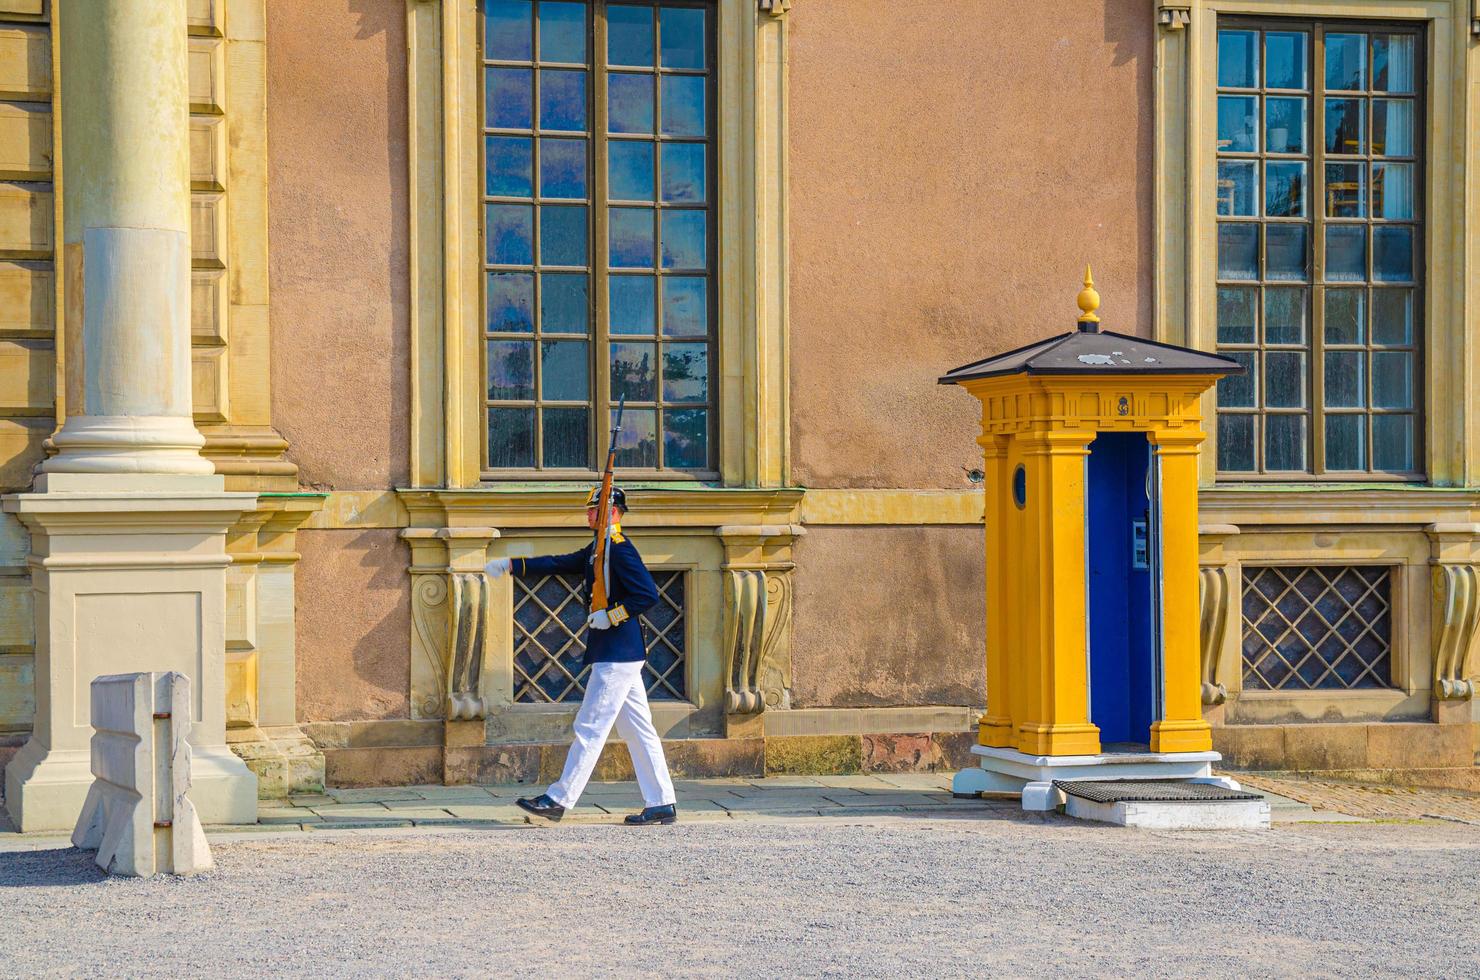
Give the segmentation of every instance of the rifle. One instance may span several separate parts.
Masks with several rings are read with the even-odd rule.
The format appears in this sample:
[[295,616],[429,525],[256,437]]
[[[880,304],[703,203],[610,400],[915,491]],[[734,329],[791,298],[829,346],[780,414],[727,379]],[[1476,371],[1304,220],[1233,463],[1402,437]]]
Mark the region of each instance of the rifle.
[[596,612],[607,608],[608,551],[614,466],[618,435],[621,430],[621,423],[625,405],[625,394],[619,401],[619,407],[611,434],[608,453],[597,502],[598,514],[595,529],[595,549],[593,557],[593,581],[590,611]]

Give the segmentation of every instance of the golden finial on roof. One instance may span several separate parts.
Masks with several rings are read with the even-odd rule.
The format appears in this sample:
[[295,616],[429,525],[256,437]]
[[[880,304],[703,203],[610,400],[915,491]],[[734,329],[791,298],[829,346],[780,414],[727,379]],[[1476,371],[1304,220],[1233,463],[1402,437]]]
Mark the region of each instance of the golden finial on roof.
[[1077,321],[1082,324],[1091,324],[1098,323],[1100,319],[1096,314],[1101,302],[1099,293],[1095,290],[1090,267],[1087,263],[1084,282],[1084,289],[1078,294],[1077,303],[1082,312]]

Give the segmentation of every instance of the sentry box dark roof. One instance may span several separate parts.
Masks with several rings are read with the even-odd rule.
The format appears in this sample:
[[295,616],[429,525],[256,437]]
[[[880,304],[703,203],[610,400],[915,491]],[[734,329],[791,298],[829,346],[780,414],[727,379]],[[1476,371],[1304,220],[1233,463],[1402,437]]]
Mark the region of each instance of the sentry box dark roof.
[[1047,376],[1147,374],[1194,375],[1221,375],[1242,374],[1245,370],[1240,363],[1228,358],[1178,346],[1164,344],[1112,332],[1098,332],[1092,324],[1082,324],[1080,329],[959,367],[937,380],[941,384],[955,384],[964,381],[1018,374]]

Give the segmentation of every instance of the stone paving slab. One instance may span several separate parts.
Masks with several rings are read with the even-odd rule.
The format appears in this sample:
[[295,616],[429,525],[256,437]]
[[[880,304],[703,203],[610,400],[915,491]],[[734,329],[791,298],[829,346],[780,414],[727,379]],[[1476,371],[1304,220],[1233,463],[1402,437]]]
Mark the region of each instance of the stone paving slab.
[[1352,784],[1278,777],[1243,773],[1235,776],[1246,787],[1276,794],[1309,806],[1322,815],[1337,813],[1365,819],[1437,819],[1480,826],[1480,796],[1454,791],[1381,785]]

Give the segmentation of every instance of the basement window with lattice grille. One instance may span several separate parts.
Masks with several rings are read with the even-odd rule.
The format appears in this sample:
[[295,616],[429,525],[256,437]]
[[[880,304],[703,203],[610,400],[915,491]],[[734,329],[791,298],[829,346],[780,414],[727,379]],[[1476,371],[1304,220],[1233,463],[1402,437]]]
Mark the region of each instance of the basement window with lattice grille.
[[1387,566],[1245,566],[1243,572],[1243,686],[1245,690],[1348,690],[1392,687],[1391,667],[1392,637],[1391,568]]
[[[581,579],[576,575],[514,577],[514,700],[518,703],[554,703],[577,702],[583,699],[589,668],[582,665],[585,648],[587,610],[583,600]],[[644,670],[648,699],[686,701],[686,575],[682,571],[654,571],[653,576],[659,592],[659,601],[639,617],[648,654]]]

